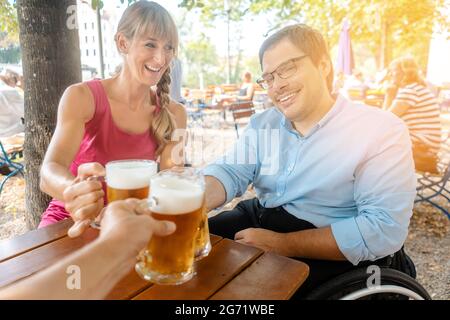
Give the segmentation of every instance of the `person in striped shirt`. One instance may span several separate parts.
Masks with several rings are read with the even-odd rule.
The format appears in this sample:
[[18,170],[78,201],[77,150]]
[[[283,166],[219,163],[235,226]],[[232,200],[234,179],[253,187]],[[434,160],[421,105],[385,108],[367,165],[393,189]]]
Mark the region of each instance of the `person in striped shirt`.
[[437,154],[440,148],[441,134],[440,111],[436,98],[427,86],[420,74],[418,65],[412,57],[402,57],[395,60],[390,64],[389,69],[392,83],[386,91],[386,96],[383,108],[390,111],[402,119],[408,127],[413,147],[413,154],[417,170],[437,173]]

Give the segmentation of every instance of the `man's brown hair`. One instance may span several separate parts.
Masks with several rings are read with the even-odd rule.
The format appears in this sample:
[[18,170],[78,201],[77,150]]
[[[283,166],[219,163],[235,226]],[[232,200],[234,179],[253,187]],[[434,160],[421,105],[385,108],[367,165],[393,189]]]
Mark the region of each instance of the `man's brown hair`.
[[332,92],[333,84],[333,67],[326,42],[320,32],[304,24],[298,24],[294,25],[288,26],[278,31],[265,40],[261,46],[259,52],[259,58],[261,67],[262,69],[262,61],[265,51],[266,51],[280,42],[285,39],[287,39],[293,44],[300,49],[307,55],[310,57],[314,65],[318,66],[320,59],[325,58],[330,61],[330,72],[327,77],[327,85],[329,92]]

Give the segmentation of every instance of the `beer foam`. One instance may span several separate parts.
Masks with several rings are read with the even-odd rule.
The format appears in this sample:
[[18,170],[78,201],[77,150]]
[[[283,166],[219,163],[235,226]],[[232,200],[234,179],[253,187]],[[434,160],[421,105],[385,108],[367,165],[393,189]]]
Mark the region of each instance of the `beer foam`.
[[151,176],[157,172],[157,167],[156,163],[147,162],[131,161],[124,161],[122,162],[118,162],[107,164],[106,168],[107,184],[109,186],[116,189],[137,189],[149,186]]
[[150,192],[152,197],[156,198],[157,202],[156,204],[152,204],[151,211],[163,214],[181,214],[194,211],[200,208],[203,203],[204,190],[198,183],[174,176],[160,176],[162,177],[153,178],[151,182]]

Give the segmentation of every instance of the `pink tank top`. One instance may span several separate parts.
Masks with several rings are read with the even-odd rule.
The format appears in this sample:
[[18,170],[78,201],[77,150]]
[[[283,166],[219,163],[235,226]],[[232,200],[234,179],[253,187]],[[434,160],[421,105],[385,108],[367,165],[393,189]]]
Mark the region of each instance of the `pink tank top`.
[[[95,103],[95,112],[93,118],[85,124],[85,133],[78,151],[70,167],[71,173],[76,177],[79,165],[90,162],[98,162],[104,166],[107,162],[115,160],[138,159],[155,160],[156,156],[157,143],[155,137],[151,134],[150,130],[141,134],[134,134],[126,133],[115,125],[112,116],[109,101],[101,81],[96,80],[86,82],[93,95]],[[66,218],[69,216],[64,207],[64,203],[53,198],[44,214],[39,228]],[[156,112],[159,112],[160,106],[158,97],[156,95]]]
[[[112,116],[109,101],[101,81],[97,80],[91,80],[86,83],[92,92],[95,100],[95,113],[93,118],[85,124],[85,133],[78,152],[70,167],[72,174],[76,177],[79,164],[90,162],[98,162],[104,166],[107,162],[115,160],[136,159],[140,159],[155,160],[155,152],[157,148],[157,142],[149,130],[141,134],[131,134],[123,131],[115,125]],[[157,98],[157,109],[159,112],[159,102]]]

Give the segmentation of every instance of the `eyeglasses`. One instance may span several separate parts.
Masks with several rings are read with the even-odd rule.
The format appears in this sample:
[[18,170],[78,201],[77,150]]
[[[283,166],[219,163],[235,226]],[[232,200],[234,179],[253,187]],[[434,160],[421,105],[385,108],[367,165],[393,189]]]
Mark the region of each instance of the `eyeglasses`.
[[274,77],[274,72],[282,79],[286,79],[294,75],[297,71],[297,66],[295,62],[299,61],[308,56],[309,55],[304,55],[299,57],[294,58],[287,61],[281,65],[272,72],[270,73],[263,74],[261,78],[256,81],[263,89],[267,89],[273,87]]

